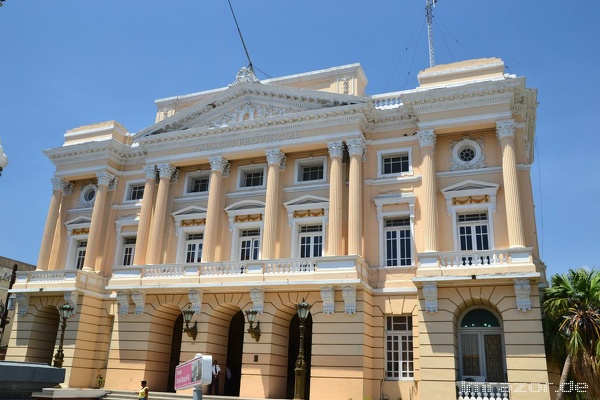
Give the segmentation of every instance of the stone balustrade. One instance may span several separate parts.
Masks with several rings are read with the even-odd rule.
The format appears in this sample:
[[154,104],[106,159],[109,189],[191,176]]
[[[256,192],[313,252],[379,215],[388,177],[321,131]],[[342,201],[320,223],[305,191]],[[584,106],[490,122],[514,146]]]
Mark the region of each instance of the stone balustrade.
[[475,382],[470,381],[456,381],[457,393],[457,400],[490,400],[509,399],[510,384],[506,383]]

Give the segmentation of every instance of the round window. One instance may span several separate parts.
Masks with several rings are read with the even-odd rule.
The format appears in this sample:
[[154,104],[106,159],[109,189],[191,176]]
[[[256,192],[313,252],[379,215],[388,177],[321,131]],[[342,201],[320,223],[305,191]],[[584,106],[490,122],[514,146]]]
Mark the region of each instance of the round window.
[[476,154],[474,149],[470,146],[466,146],[459,150],[459,156],[460,160],[464,162],[468,162],[472,161],[475,157]]
[[92,207],[90,206],[92,206],[96,196],[97,190],[97,189],[96,185],[91,184],[87,184],[82,190],[80,198],[80,202],[82,206]]

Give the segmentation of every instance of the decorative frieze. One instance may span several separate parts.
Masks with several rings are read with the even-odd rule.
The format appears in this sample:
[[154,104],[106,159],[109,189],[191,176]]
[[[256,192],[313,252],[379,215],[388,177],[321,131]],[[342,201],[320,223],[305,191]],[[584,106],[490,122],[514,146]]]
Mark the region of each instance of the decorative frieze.
[[516,306],[518,310],[525,312],[531,309],[531,286],[529,280],[525,279],[516,279],[515,282],[514,287],[516,299]]
[[321,296],[323,304],[323,312],[326,316],[334,313],[334,303],[335,305],[334,298],[335,292],[332,286],[328,286],[326,287],[322,287],[320,293],[321,291]]
[[345,313],[351,315],[356,313],[356,287],[347,286],[342,288],[342,294],[345,304]]
[[253,303],[253,309],[257,310],[259,314],[263,313],[264,309],[264,290],[259,288],[253,288],[251,289],[250,290],[250,296]]

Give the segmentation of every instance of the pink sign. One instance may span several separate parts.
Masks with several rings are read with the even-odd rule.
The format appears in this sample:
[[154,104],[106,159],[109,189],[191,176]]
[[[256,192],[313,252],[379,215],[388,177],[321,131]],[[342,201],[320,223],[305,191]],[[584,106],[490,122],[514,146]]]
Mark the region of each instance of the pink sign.
[[175,390],[180,390],[185,389],[202,384],[202,357],[198,357],[179,365],[176,367],[175,382]]

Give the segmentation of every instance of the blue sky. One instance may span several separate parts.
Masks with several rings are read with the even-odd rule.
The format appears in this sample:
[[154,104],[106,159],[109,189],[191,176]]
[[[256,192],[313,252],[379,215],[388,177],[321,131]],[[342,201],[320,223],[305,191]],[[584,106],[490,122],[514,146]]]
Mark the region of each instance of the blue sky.
[[[54,167],[41,151],[62,145],[64,131],[78,126],[115,119],[133,133],[154,123],[155,99],[226,86],[234,80],[237,71],[248,64],[226,0],[199,1],[113,0],[96,1],[66,0],[51,1],[7,0],[0,9],[0,138],[10,161],[0,180],[0,255],[29,263],[36,263],[50,197]],[[527,78],[527,86],[539,89],[535,163],[532,169],[539,239],[542,255],[550,274],[581,266],[599,266],[600,186],[598,159],[600,133],[593,118],[599,114],[600,10],[591,0],[573,2],[563,1],[505,0],[489,1],[439,0],[433,14],[437,65],[471,58],[498,57],[505,61],[508,72]],[[424,10],[425,0],[376,1],[330,0],[293,2],[277,0],[232,1],[254,66],[271,77],[281,76],[359,62],[370,80],[366,91],[371,94],[415,88],[417,72],[429,66]]]

